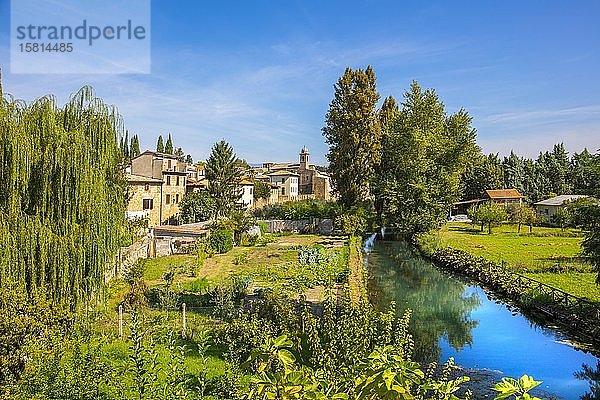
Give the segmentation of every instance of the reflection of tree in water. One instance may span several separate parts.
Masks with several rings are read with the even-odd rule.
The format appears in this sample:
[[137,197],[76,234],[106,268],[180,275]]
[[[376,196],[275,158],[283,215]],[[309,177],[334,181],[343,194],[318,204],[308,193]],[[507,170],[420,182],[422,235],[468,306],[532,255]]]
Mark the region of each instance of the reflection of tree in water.
[[581,371],[575,373],[575,377],[578,379],[587,381],[590,386],[589,392],[580,397],[581,400],[600,400],[600,362],[599,360],[595,368],[591,367],[586,364],[583,365]]
[[[452,347],[458,350],[472,343],[471,331],[478,323],[470,320],[470,313],[481,303],[476,294],[465,296],[465,284],[444,275],[429,263],[414,254],[407,244],[395,242],[376,245],[373,253],[369,255],[369,271],[370,279],[369,286],[373,301],[378,308],[386,310],[392,300],[396,302],[400,312],[409,307],[413,310],[410,329],[415,341],[415,357],[423,362],[439,361],[441,350],[438,344],[440,337],[446,337]],[[390,254],[397,259],[391,259]]]

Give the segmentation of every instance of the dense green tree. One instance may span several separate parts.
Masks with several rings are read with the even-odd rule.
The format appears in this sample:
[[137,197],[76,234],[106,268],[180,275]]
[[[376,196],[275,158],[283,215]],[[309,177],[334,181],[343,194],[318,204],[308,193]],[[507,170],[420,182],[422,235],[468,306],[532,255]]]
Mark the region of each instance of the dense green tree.
[[502,165],[503,169],[504,184],[504,188],[513,188],[518,190],[522,194],[526,193],[525,186],[525,171],[524,162],[523,158],[518,156],[511,150],[510,156],[504,158]]
[[267,199],[269,198],[271,194],[271,187],[264,182],[258,180],[254,182],[254,186],[253,195],[254,199]]
[[385,224],[407,233],[427,231],[443,222],[452,203],[458,199],[460,192],[460,178],[468,164],[479,150],[475,144],[475,131],[471,126],[471,117],[462,109],[455,114],[447,115],[443,105],[434,90],[422,91],[417,83],[413,82],[410,89],[406,93],[400,114],[390,130],[383,158],[391,160],[383,182],[379,201],[382,206],[382,217]]
[[192,156],[189,154],[188,153],[185,157],[185,162],[190,165],[193,165],[194,163]]
[[596,159],[599,157],[592,155],[586,148],[580,153],[574,153],[571,160],[571,170],[570,179],[574,192],[580,194],[593,194],[600,186],[600,175],[596,167]]
[[91,88],[85,86],[61,109],[53,97],[44,97],[28,105],[11,98],[0,98],[0,246],[0,287],[13,282],[30,293],[43,292],[52,300],[74,304],[100,295],[108,261],[114,257],[120,245],[121,233],[126,232],[124,219],[126,183],[122,173],[123,153],[119,146],[120,139],[124,137],[123,122],[116,109],[98,99]]
[[173,153],[171,154],[175,155],[180,162],[185,162],[185,155],[183,150],[181,147],[177,147]]
[[369,66],[364,70],[347,68],[344,74],[335,85],[335,93],[326,116],[325,126],[322,130],[330,149],[327,155],[330,165],[330,171],[334,187],[340,195],[341,204],[349,208],[368,198],[370,194],[370,184],[381,158],[381,127],[376,110],[376,106],[379,96],[376,90],[376,80],[374,70]]
[[191,192],[185,194],[179,205],[181,222],[185,223],[194,223],[208,220],[214,215],[215,207],[215,201],[207,191],[201,191],[197,192]]
[[585,238],[582,243],[583,253],[589,257],[590,261],[595,267],[598,272],[596,283],[600,285],[600,206],[596,205],[591,205],[583,209],[579,209],[579,213],[584,216],[584,224],[582,227],[585,232]]
[[131,138],[130,153],[131,158],[134,158],[140,155],[140,152],[139,139],[137,134]]
[[164,153],[165,151],[164,141],[162,135],[159,135],[157,142],[156,151],[160,153]]
[[375,176],[373,180],[372,193],[376,200],[375,207],[380,219],[383,209],[382,198],[381,194],[386,180],[386,176],[394,160],[389,159],[390,154],[382,150],[388,147],[388,144],[390,132],[395,124],[400,112],[397,102],[392,96],[388,96],[384,101],[381,108],[378,113],[379,120],[382,134],[381,140],[382,154],[380,162],[376,167],[375,172]]
[[504,178],[502,164],[497,154],[490,154],[472,158],[472,162],[468,165],[461,178],[462,186],[463,199],[468,200],[485,198],[485,191],[491,189],[500,189],[504,188]]
[[553,150],[549,155],[550,167],[547,172],[550,183],[551,192],[556,193],[558,195],[571,193],[571,185],[569,180],[570,170],[570,162],[568,154],[565,149],[563,143],[558,143],[553,146]]
[[238,159],[234,153],[233,149],[226,141],[222,140],[213,146],[209,157],[206,164],[206,177],[209,182],[209,192],[215,200],[215,218],[223,217],[228,215],[234,207],[235,203],[241,198],[241,193],[239,184],[242,174],[238,166]]
[[165,146],[164,152],[167,154],[174,154],[174,150],[171,134],[169,134]]

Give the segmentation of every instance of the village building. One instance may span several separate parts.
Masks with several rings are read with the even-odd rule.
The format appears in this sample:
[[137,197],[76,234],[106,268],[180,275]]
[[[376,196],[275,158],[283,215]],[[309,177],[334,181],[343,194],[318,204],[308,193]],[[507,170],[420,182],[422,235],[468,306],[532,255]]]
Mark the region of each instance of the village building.
[[536,211],[539,220],[547,222],[552,222],[552,217],[556,214],[559,209],[564,209],[567,204],[572,201],[584,198],[590,198],[586,195],[574,195],[561,195],[557,196],[534,203],[534,207]]
[[270,183],[274,185],[278,190],[278,200],[281,202],[296,200],[298,196],[298,185],[299,175],[295,173],[285,170],[278,170],[280,171],[273,172],[268,175],[269,177]]
[[466,200],[453,203],[453,204],[450,210],[450,216],[462,215],[466,215],[469,208],[480,204],[489,202],[501,205],[505,207],[511,205],[521,205],[524,197],[515,189],[500,189],[498,190],[486,190],[484,198]]
[[[323,200],[331,200],[331,181],[330,176],[326,173],[318,170],[315,165],[310,164],[310,155],[307,148],[303,147],[299,153],[299,163],[278,163],[266,162],[262,164],[262,168],[256,179],[260,176],[266,176],[271,177],[274,173],[287,172],[296,174],[298,178],[298,191],[295,197],[306,198],[313,198]],[[289,196],[289,194],[283,194],[283,196]],[[281,201],[287,201],[282,198]],[[272,182],[274,180],[268,179]]]
[[517,189],[502,189],[498,190],[486,190],[486,201],[496,204],[504,206],[515,205],[521,205],[524,196],[519,193]]
[[173,222],[179,212],[179,204],[186,190],[187,164],[178,160],[176,156],[150,151],[146,151],[131,160],[131,173],[126,175],[129,185],[129,199],[127,209],[128,218],[137,218],[142,217],[147,218],[150,226],[166,224]]
[[254,202],[254,183],[249,180],[244,179],[240,181],[240,188],[241,196],[237,203],[245,208],[249,208],[253,206]]

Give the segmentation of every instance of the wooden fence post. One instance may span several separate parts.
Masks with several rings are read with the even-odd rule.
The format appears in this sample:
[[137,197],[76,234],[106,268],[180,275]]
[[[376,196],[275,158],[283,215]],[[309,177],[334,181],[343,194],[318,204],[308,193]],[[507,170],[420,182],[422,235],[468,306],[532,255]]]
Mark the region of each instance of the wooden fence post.
[[185,340],[186,336],[186,303],[182,303],[182,336]]
[[122,338],[123,336],[123,306],[121,305],[119,305],[118,310],[118,320],[119,318],[118,324],[119,334],[119,338]]

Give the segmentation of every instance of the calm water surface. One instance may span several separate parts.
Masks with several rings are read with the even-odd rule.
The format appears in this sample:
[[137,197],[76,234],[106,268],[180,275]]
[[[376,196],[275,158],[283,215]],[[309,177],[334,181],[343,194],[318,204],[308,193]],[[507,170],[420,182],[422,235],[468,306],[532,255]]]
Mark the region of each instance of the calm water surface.
[[[592,389],[588,380],[576,377],[576,374],[585,374],[588,366],[587,375],[597,374],[596,379],[600,376],[600,361],[592,355],[576,349],[563,342],[556,332],[539,327],[503,303],[492,300],[481,287],[467,284],[456,278],[435,268],[432,264],[415,255],[404,242],[375,242],[366,260],[369,273],[369,291],[374,303],[382,309],[388,309],[390,301],[395,301],[401,310],[412,308],[411,331],[415,340],[415,357],[423,361],[445,362],[449,357],[454,357],[457,364],[470,368],[483,368],[502,372],[503,376],[518,377],[526,373],[543,382],[542,388],[565,399],[600,400],[600,392],[590,396]],[[396,260],[389,255],[396,255]]]

